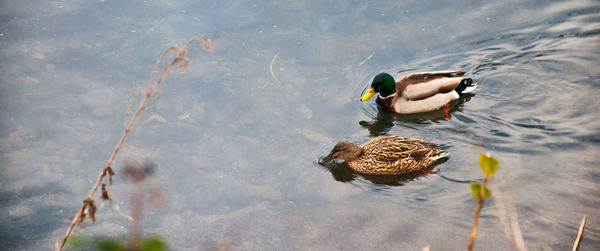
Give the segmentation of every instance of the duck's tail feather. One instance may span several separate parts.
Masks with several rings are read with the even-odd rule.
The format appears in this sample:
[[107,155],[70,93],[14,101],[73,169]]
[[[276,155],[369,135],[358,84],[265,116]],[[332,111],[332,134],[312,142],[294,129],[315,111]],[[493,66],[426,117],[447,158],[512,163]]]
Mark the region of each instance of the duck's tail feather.
[[462,79],[460,83],[455,90],[459,95],[466,94],[464,93],[469,93],[473,91],[477,88],[477,82],[473,81],[473,79],[469,78],[464,78],[466,79]]

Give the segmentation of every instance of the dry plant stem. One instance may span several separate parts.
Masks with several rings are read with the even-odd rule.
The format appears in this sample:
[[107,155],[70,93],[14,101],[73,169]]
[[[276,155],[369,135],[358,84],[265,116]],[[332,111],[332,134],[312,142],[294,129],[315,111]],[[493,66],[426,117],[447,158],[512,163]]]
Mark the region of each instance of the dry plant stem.
[[507,200],[509,212],[511,227],[513,235],[513,239],[516,246],[517,250],[521,251],[525,251],[527,250],[519,224],[518,219],[516,208],[512,194],[512,187],[508,176],[505,172],[504,179],[507,183],[507,191],[508,193]]
[[[204,41],[205,47],[209,52],[211,48],[210,44],[210,40],[201,36],[194,36],[182,49],[174,45],[165,50],[158,59],[152,71],[148,87],[145,94],[133,116],[132,116],[108,161],[102,171],[101,171],[95,184],[92,188],[88,196],[91,199],[103,179],[107,174],[108,170],[116,157],[126,137],[131,130],[136,119],[146,103],[156,88],[172,70],[178,66],[184,67],[187,71],[188,61],[185,55],[189,46],[193,41],[200,40]],[[155,71],[162,58],[171,51],[175,51],[177,54],[175,58],[170,62],[158,80],[153,84],[152,79]],[[66,232],[60,247],[56,250],[61,251],[65,245],[75,225],[85,210],[85,203],[75,216]]]
[[130,201],[131,207],[131,216],[135,219],[131,222],[129,236],[129,241],[128,245],[130,250],[135,250],[136,245],[140,239],[142,235],[142,230],[143,208],[143,198],[144,182],[134,182],[133,184]]
[[494,203],[497,207],[498,213],[498,217],[500,221],[503,231],[508,242],[512,245],[516,247],[510,227],[508,217],[506,212],[506,208],[503,202],[502,196],[498,188],[495,183],[496,182],[490,182],[490,187],[493,195]]
[[484,189],[485,189],[488,178],[486,174],[483,178],[483,180],[480,192],[479,191],[478,202],[477,207],[475,212],[474,221],[470,238],[467,248],[468,251],[472,251],[474,242],[477,232],[478,224],[478,222],[480,215],[481,210],[484,204],[484,199],[483,197],[484,193]]
[[577,251],[584,231],[585,223],[586,225],[587,215],[584,215],[580,224],[579,231],[578,229],[578,234],[573,246],[572,251]]
[[[490,187],[492,191],[495,204],[498,210],[498,216],[500,220],[505,236],[510,244],[514,246],[516,250],[523,251],[527,250],[520,228],[517,214],[513,196],[512,195],[512,187],[506,170],[503,174],[505,185],[507,191],[506,196],[502,196],[502,194],[492,179],[490,183]],[[503,197],[506,197],[507,202],[508,206],[507,204],[506,208],[503,202]],[[508,222],[510,217],[510,223]],[[508,211],[508,217],[507,214],[507,209]]]

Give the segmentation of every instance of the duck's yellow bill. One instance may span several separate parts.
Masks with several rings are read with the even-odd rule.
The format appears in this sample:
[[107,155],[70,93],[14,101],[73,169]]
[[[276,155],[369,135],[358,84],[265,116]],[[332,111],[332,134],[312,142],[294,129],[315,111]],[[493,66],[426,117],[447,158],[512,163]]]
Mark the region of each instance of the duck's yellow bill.
[[370,99],[370,98],[376,94],[376,91],[375,93],[374,88],[370,88],[368,92],[369,93],[367,93],[361,97],[361,101],[366,101]]

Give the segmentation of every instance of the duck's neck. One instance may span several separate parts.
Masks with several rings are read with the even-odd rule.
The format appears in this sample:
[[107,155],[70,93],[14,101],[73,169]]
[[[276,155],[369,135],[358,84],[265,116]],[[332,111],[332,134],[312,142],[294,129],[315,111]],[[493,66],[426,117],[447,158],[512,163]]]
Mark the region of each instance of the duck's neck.
[[393,104],[394,99],[390,96],[391,97],[383,98],[380,97],[376,99],[376,103],[382,108],[387,111],[391,111],[392,112],[394,111]]
[[347,162],[353,161],[359,158],[362,153],[362,149],[360,146],[353,144],[349,147],[347,151],[349,153],[345,160]]

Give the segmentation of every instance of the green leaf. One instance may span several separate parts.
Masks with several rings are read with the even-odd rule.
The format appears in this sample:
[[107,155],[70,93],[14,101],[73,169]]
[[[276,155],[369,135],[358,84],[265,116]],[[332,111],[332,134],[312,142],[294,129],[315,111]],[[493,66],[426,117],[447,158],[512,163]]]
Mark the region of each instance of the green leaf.
[[68,242],[72,248],[79,249],[87,249],[91,248],[95,250],[108,251],[120,251],[125,250],[124,242],[117,237],[95,236],[88,237],[75,235],[70,238]]
[[491,191],[487,188],[485,188],[484,191],[484,198],[486,199],[491,197],[492,195]]
[[167,249],[167,245],[161,238],[157,237],[150,237],[143,240],[142,241],[142,246],[141,250],[146,251],[166,251]]
[[125,250],[125,246],[123,242],[116,238],[106,237],[101,237],[103,238],[98,238],[96,241],[95,246],[98,250],[107,251],[118,251]]
[[[480,191],[481,191],[481,184],[479,183],[471,183],[470,185],[472,193],[474,200],[478,200]],[[483,197],[486,198],[490,198],[492,195],[491,191],[487,188],[485,188],[484,191]]]
[[495,158],[481,154],[479,156],[479,164],[481,169],[482,169],[486,176],[490,177],[494,175],[498,168],[499,164],[499,163]]
[[77,235],[72,235],[68,240],[68,244],[73,248],[81,248],[85,246],[87,241],[84,237]]
[[472,193],[473,199],[477,201],[479,196],[478,196],[481,189],[481,184],[479,183],[471,183],[470,186]]

